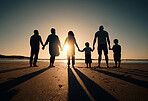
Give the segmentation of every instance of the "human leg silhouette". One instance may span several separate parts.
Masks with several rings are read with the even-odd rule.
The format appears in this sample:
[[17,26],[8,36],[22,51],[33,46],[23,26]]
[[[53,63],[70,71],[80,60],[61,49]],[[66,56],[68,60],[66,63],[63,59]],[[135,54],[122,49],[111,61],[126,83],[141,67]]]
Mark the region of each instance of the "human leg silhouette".
[[115,67],[117,67],[117,61],[115,61]]
[[50,68],[52,65],[52,60],[53,62],[52,57],[52,55],[50,58]]
[[30,67],[32,67],[33,55],[31,55],[30,58]]
[[68,61],[67,64],[69,68],[70,65],[70,56],[68,55],[67,57]]
[[109,55],[105,54],[105,58],[107,67],[109,67],[108,64],[108,56]]
[[35,51],[34,54],[35,54],[34,61],[34,66],[37,67],[37,65],[36,65],[38,57],[39,49],[35,49],[37,50],[33,50]]
[[86,63],[86,67],[88,67],[88,63]]
[[50,59],[50,66],[55,67],[54,65],[53,65],[55,60],[55,56],[51,56]]
[[76,65],[75,64],[75,55],[73,55],[72,58],[72,66]]
[[98,67],[100,67],[101,59],[102,58],[102,54],[99,54],[98,63]]
[[32,63],[34,54],[35,54],[33,49],[31,49],[30,62],[30,67],[32,67]]
[[89,67],[91,68],[91,63],[89,63]]
[[120,60],[118,66],[120,69],[120,65],[121,61]]
[[54,66],[55,56],[52,56],[52,67],[56,67]]

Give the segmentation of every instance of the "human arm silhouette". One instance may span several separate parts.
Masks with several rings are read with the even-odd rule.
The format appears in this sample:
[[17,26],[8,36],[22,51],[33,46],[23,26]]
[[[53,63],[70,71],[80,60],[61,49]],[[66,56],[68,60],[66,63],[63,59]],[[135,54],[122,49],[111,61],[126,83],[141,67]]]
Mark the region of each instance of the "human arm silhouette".
[[109,50],[113,50],[114,49],[110,47]]
[[95,51],[91,48],[90,49],[92,52]]
[[109,50],[114,50],[114,46],[112,47],[110,47]]
[[80,50],[78,44],[76,42],[76,47],[78,48],[78,52]]
[[48,37],[45,43],[42,48],[44,50],[46,45],[47,45],[49,41],[48,42]]
[[84,52],[85,50],[85,48],[82,50],[79,49],[79,52]]
[[66,37],[64,44],[63,45],[63,49],[67,41],[67,39]]
[[111,49],[110,45],[110,41],[108,33],[107,35],[107,40],[109,47],[109,49]]
[[75,44],[78,49],[78,51],[80,51],[79,47],[76,41],[76,38],[75,40]]
[[61,45],[61,43],[58,37],[59,45],[62,52],[63,50],[63,49]]
[[30,39],[30,46],[32,46],[32,36]]
[[95,49],[96,37],[97,39],[96,34],[93,42],[93,51]]
[[44,46],[43,43],[41,36],[40,38],[40,42],[42,46]]
[[60,46],[61,51],[63,51],[63,48],[60,43],[59,47]]

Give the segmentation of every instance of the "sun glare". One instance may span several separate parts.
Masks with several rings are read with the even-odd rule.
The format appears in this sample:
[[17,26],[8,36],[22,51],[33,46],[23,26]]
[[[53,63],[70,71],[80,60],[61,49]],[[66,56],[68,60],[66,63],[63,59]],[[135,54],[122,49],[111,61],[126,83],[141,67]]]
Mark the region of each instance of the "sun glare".
[[69,46],[66,44],[63,49],[64,52],[68,52],[66,51],[69,50]]

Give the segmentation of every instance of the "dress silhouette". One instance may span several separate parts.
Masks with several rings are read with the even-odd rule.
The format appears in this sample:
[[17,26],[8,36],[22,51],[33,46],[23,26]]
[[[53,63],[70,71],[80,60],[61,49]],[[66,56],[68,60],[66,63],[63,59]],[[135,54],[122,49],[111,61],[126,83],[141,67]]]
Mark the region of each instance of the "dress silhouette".
[[64,47],[66,43],[68,43],[66,44],[70,47],[69,48],[67,51],[67,55],[68,63],[67,63],[69,67],[70,63],[70,57],[72,57],[72,66],[76,65],[75,64],[75,46],[73,45],[76,45],[78,49],[79,51],[79,49],[78,45],[74,36],[74,33],[71,31],[69,31],[68,34],[68,36],[65,40],[63,47]]
[[60,52],[59,54],[59,45],[62,51],[62,49],[61,44],[58,36],[56,35],[55,34],[55,30],[53,27],[51,30],[51,33],[48,37],[46,41],[44,47],[43,45],[43,50],[45,46],[49,43],[49,52],[51,57],[50,58],[50,66],[54,67],[55,56],[59,56]]
[[35,55],[34,60],[34,64],[33,62],[34,67],[38,66],[36,65],[38,57],[39,50],[40,44],[41,43],[43,47],[43,43],[40,35],[39,34],[38,30],[34,30],[34,35],[31,36],[30,41],[31,50],[30,61],[30,67],[32,67],[33,56]]
[[98,50],[99,58],[98,63],[98,67],[100,67],[100,65],[102,54],[102,49],[104,52],[105,58],[107,67],[109,67],[108,64],[108,54],[107,41],[110,49],[110,43],[109,36],[107,31],[105,31],[103,26],[100,26],[99,31],[98,30],[95,34],[95,36],[93,44],[93,50],[96,48],[94,47],[96,42],[97,37],[98,39]]

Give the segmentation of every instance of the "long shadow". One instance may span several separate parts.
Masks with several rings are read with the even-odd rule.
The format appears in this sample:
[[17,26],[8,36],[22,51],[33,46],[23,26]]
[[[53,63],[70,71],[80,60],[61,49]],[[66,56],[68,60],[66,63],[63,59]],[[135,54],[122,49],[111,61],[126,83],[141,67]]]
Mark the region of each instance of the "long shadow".
[[94,70],[101,73],[114,77],[128,82],[138,85],[142,87],[148,88],[148,82],[140,80],[139,80],[129,77],[118,74],[106,71],[102,70],[100,70],[92,69]]
[[81,72],[77,69],[75,67],[74,69],[81,79],[90,93],[96,101],[117,101],[117,99],[111,95],[106,91],[94,82]]
[[[145,77],[147,78],[148,76],[144,76],[147,75],[148,75],[148,74],[138,72],[133,70],[131,71],[132,70],[128,71],[128,69],[125,71],[120,70],[122,71],[114,70],[112,70],[118,72],[125,73],[138,76]],[[138,73],[140,74],[137,74]]]
[[148,73],[148,71],[138,69],[134,69],[141,72],[143,72]]
[[1,93],[0,94],[0,100],[3,101],[10,101],[13,97],[14,96],[18,93],[19,93],[19,90],[16,90],[15,89]]
[[24,69],[33,68],[31,67],[24,67],[20,68],[16,68],[5,70],[1,70],[0,73],[3,73],[13,71]]
[[125,68],[121,68],[119,69],[123,72],[125,72],[138,73],[139,74],[148,75],[148,72],[143,70],[135,69],[129,69]]
[[5,82],[0,84],[0,93],[2,93],[20,84],[38,75],[42,73],[47,70],[49,69],[47,68],[43,68],[45,69],[42,69],[38,71],[25,75],[12,80]]
[[86,93],[81,86],[77,80],[75,76],[70,68],[68,68],[68,101],[90,101],[90,100]]

